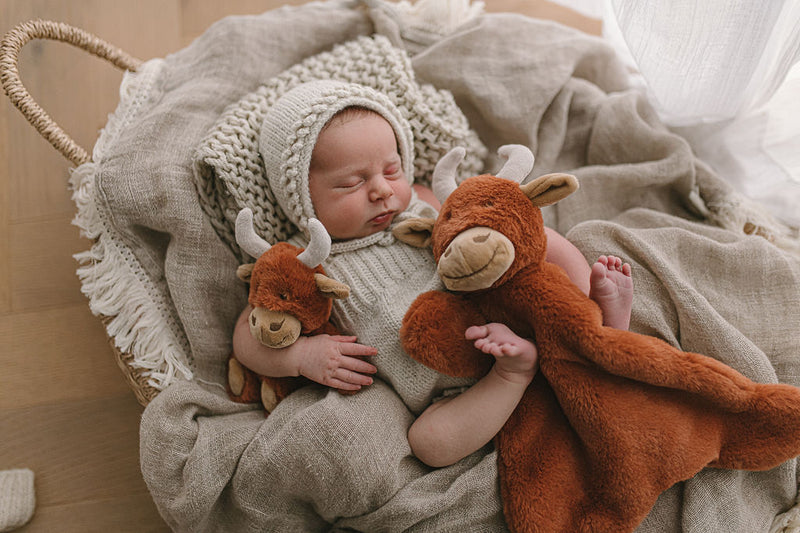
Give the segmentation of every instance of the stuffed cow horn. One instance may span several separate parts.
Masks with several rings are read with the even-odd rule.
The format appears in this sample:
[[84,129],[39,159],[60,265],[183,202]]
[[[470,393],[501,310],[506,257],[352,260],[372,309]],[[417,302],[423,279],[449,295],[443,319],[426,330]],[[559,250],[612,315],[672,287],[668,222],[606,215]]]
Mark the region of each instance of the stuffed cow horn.
[[436,165],[432,177],[431,183],[434,195],[438,199],[440,203],[444,203],[447,197],[457,188],[456,177],[456,169],[465,156],[466,152],[463,147],[455,147],[442,157]]
[[534,158],[533,154],[529,148],[525,146],[517,144],[501,146],[498,150],[499,155],[506,158],[506,162],[496,176],[502,178],[511,180],[520,183],[526,178],[533,168],[534,162]]
[[297,256],[297,259],[312,269],[321,264],[323,260],[327,258],[330,252],[331,246],[331,239],[323,224],[318,220],[314,218],[308,220],[308,227],[310,235],[310,241],[306,249]]
[[235,235],[236,241],[240,248],[253,257],[257,259],[264,253],[271,248],[270,244],[256,234],[253,224],[253,214],[250,208],[243,208],[237,215],[235,227]]

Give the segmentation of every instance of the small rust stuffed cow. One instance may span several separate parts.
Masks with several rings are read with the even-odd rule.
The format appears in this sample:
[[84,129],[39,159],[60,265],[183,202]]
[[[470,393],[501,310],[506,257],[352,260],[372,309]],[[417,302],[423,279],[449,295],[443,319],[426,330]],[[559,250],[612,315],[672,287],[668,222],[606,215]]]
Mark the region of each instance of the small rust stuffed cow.
[[487,373],[495,359],[477,350],[463,335],[468,326],[503,322],[520,336],[535,339],[541,368],[495,440],[505,517],[512,531],[547,532],[632,532],[645,517],[662,491],[708,467],[755,470],[769,469],[800,454],[800,389],[789,385],[756,383],[713,358],[680,350],[659,339],[603,326],[600,308],[570,281],[563,269],[545,261],[546,241],[540,207],[558,201],[578,187],[574,177],[562,174],[542,176],[523,185],[504,177],[523,179],[532,170],[533,156],[526,147],[502,147],[509,157],[499,177],[485,175],[469,178],[456,188],[454,172],[463,155],[463,150],[448,153],[436,167],[433,186],[439,198],[447,197],[436,220],[411,219],[395,227],[395,235],[412,245],[431,245],[443,282],[453,292],[433,291],[421,294],[407,311],[400,334],[407,353],[425,365],[448,375],[477,378]]
[[[302,249],[285,242],[271,245],[257,235],[253,227],[251,210],[246,208],[240,211],[236,223],[236,241],[243,250],[257,259],[255,263],[242,265],[237,270],[238,277],[250,285],[248,302],[253,308],[248,318],[251,335],[266,346],[277,349],[289,346],[301,335],[334,334],[339,333],[330,321],[333,299],[346,298],[349,294],[349,286],[327,277],[321,264],[330,252],[331,240],[323,225],[316,218],[309,221],[311,236],[308,248]],[[260,400],[268,414],[286,395],[311,382],[301,377],[276,378],[258,375],[241,365],[232,354],[228,363],[228,378],[229,394],[234,401],[249,403]]]

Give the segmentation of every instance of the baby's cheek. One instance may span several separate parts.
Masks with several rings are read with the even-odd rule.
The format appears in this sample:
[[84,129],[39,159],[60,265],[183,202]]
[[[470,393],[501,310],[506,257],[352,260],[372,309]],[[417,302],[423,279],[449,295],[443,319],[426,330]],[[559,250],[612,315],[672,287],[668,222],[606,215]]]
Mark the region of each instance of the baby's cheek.
[[[395,189],[395,195],[398,199],[400,204],[400,212],[406,209],[410,203],[412,195],[412,187],[403,180],[404,185],[401,186]],[[438,202],[433,205],[427,195],[435,201],[435,198],[430,190],[423,187],[419,187],[415,186],[418,197],[424,201],[432,205],[438,209]],[[421,190],[423,194],[419,194]]]

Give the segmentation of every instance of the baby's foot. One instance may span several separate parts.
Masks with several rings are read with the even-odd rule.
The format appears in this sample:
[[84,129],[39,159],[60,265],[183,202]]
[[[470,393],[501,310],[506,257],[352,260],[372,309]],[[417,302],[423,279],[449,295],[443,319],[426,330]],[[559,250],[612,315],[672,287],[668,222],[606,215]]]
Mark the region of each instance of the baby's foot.
[[617,256],[600,256],[597,261],[592,267],[590,277],[590,288],[589,297],[599,305],[603,314],[603,324],[613,328],[627,330],[630,324],[633,292],[633,284],[630,265],[621,261]]
[[505,325],[498,323],[492,323],[481,326],[473,326],[467,329],[465,335],[467,339],[474,340],[475,347],[488,355],[499,356],[517,356],[529,347],[530,342],[523,339],[518,336]]
[[[512,381],[528,384],[535,374],[538,368],[538,353],[535,345],[529,340],[518,336],[504,324],[496,323],[491,323],[481,326],[473,326],[467,329],[465,333],[466,338],[474,341],[475,347],[484,353],[495,357],[496,361],[495,370]],[[523,381],[517,381],[521,375]]]

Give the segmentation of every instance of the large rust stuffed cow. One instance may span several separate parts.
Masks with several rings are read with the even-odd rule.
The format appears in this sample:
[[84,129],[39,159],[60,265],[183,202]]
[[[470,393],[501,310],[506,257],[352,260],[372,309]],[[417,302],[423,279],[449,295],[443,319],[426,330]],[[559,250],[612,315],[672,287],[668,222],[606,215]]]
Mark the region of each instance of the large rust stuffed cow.
[[[254,338],[269,347],[278,349],[292,345],[300,335],[314,335],[324,333],[335,335],[339,332],[330,321],[333,299],[347,298],[350,287],[327,276],[321,264],[330,252],[331,240],[323,225],[316,218],[309,221],[311,237],[308,247],[303,249],[282,241],[272,246],[256,234],[253,227],[251,209],[244,208],[238,214],[236,224],[236,241],[243,250],[257,259],[255,263],[242,265],[237,270],[238,278],[250,283],[248,302],[253,308],[248,318],[250,332]],[[228,362],[228,393],[234,401],[248,403],[261,401],[267,413],[271,412],[281,400],[310,381],[302,377],[270,377],[257,375],[239,363],[232,354]]]
[[544,176],[522,185],[505,177],[524,178],[532,169],[533,157],[525,147],[503,147],[511,154],[501,177],[486,175],[469,178],[456,188],[454,172],[464,153],[458,150],[445,156],[436,169],[434,191],[448,196],[436,221],[410,220],[394,231],[401,239],[420,246],[431,244],[443,282],[453,292],[435,291],[422,294],[409,308],[400,333],[407,352],[420,362],[443,373],[463,377],[482,377],[494,362],[463,337],[467,327],[492,322],[504,322],[519,335],[535,339],[541,368],[508,421],[495,438],[504,514],[512,531],[569,532],[630,532],[643,520],[661,493],[675,483],[691,477],[704,467],[757,470],[768,469],[800,454],[800,389],[788,385],[755,383],[713,358],[680,350],[657,338],[604,327],[599,307],[570,281],[562,269],[544,261],[546,244],[540,207],[557,201],[578,186],[573,177],[561,174]]

